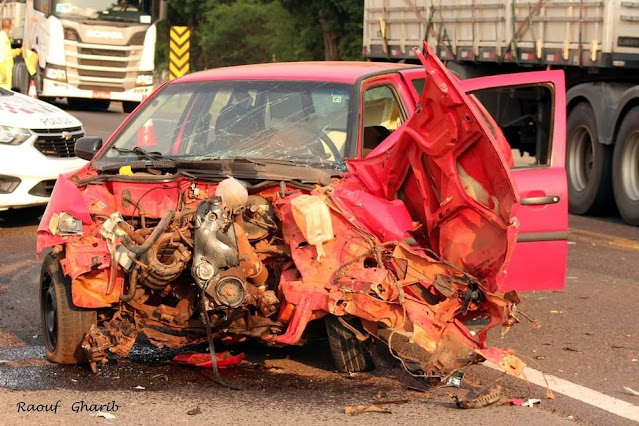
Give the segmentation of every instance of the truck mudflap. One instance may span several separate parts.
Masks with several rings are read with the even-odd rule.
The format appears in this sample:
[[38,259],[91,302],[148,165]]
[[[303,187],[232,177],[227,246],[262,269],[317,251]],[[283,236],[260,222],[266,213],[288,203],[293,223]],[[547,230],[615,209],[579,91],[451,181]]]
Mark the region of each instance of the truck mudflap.
[[[73,278],[73,300],[79,307],[96,307],[95,294],[101,294],[101,304],[119,309],[114,316],[91,330],[82,343],[92,363],[105,359],[106,350],[125,356],[138,330],[160,346],[183,346],[202,336],[203,326],[195,323],[204,316],[214,338],[257,338],[276,344],[298,344],[309,322],[327,315],[359,317],[366,334],[383,340],[402,361],[418,364],[424,375],[441,377],[467,365],[488,359],[517,376],[525,365],[508,350],[486,348],[486,332],[497,325],[508,328],[518,322],[516,293],[498,293],[518,234],[515,215],[519,202],[508,168],[490,131],[486,129],[473,102],[462,93],[427,46],[421,56],[427,78],[418,111],[367,159],[347,161],[350,173],[328,185],[310,190],[284,184],[266,187],[251,195],[260,200],[253,210],[225,205],[214,184],[177,176],[173,191],[158,183],[110,180],[109,185],[77,184],[68,178],[59,179],[38,231],[38,250],[56,245],[74,260],[64,259],[64,272]],[[276,223],[270,230],[253,228],[249,239],[246,211],[262,215],[255,224]],[[148,194],[144,201],[130,207],[125,191]],[[171,246],[182,260],[167,255],[163,267],[157,253]],[[470,330],[467,324],[474,319],[488,320],[481,330]],[[157,225],[145,226],[134,214],[143,208],[146,220]],[[194,333],[184,337],[161,332],[161,328]],[[95,244],[93,256],[80,255],[85,244]],[[136,260],[130,253],[115,262],[116,253],[128,250],[140,254]],[[172,306],[157,297],[172,293]],[[178,188],[191,188],[189,195]]]

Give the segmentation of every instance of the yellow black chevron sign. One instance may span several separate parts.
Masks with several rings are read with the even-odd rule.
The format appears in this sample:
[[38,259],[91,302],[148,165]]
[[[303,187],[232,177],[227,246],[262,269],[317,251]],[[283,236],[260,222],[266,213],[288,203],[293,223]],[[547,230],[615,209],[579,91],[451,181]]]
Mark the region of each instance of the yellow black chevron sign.
[[189,51],[190,47],[190,35],[191,33],[188,27],[184,26],[172,26],[170,29],[169,76],[170,80],[183,76],[189,72],[189,65],[190,55]]

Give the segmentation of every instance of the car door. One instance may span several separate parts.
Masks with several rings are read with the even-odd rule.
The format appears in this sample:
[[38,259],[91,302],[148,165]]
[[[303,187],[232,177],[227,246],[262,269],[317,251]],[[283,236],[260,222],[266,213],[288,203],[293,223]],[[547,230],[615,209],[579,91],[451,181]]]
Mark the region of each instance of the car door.
[[568,219],[565,162],[565,89],[563,71],[543,71],[477,78],[460,81],[461,89],[478,99],[502,130],[512,150],[514,164],[511,169],[521,201],[521,207],[517,213],[519,232],[502,291],[558,290],[564,288],[566,268]]

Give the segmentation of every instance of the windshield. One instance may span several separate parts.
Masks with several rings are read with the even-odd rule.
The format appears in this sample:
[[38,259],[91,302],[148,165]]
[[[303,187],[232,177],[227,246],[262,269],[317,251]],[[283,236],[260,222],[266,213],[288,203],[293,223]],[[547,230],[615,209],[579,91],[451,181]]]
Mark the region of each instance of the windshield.
[[138,159],[140,148],[154,155],[182,160],[231,159],[261,159],[284,160],[297,164],[342,170],[344,166],[343,158],[350,145],[350,105],[352,86],[323,82],[261,81],[223,81],[169,84],[141,109],[113,141],[100,160],[112,163]]
[[74,19],[109,20],[127,22],[136,22],[150,24],[152,20],[152,0],[54,0],[53,14],[59,18]]

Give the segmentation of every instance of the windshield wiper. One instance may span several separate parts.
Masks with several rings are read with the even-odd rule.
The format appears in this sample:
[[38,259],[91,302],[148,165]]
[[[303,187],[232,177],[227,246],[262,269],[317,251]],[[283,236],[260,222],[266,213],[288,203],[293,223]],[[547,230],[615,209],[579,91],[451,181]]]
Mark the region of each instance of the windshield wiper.
[[110,149],[114,150],[121,154],[126,154],[130,153],[135,154],[140,158],[151,160],[172,160],[165,157],[159,152],[155,151],[147,151],[142,148],[136,146],[132,149],[124,148],[120,148],[113,146]]
[[287,165],[296,165],[295,161],[287,159],[280,159],[264,157],[251,157],[249,158],[233,158],[230,160],[241,161],[245,161],[250,163],[261,164]]

